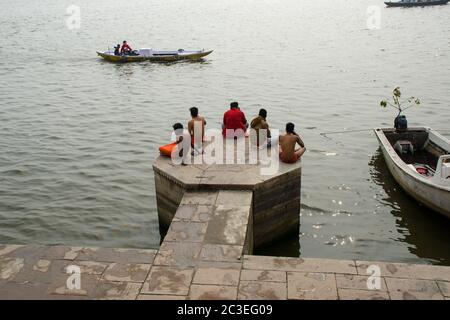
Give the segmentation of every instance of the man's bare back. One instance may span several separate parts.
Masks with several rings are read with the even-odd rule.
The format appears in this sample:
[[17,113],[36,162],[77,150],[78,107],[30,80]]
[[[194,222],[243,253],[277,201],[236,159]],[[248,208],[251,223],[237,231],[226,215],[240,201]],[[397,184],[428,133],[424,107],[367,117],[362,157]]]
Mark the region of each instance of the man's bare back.
[[[193,136],[194,138],[194,132],[196,136],[197,135],[201,135],[201,140],[198,138],[200,137],[196,137],[195,136],[196,140],[202,141],[204,136],[204,128],[206,124],[206,122],[205,118],[201,116],[196,116],[198,117],[193,117],[188,123],[188,130],[192,138]],[[198,122],[199,122],[201,126],[201,132],[195,132],[196,128],[195,127],[195,123]]]
[[[295,133],[287,133],[283,135],[280,135],[279,139],[280,149],[280,158],[283,162],[292,163],[297,161],[303,154],[306,150],[305,146],[301,138]],[[300,148],[296,149],[296,144],[299,144]]]

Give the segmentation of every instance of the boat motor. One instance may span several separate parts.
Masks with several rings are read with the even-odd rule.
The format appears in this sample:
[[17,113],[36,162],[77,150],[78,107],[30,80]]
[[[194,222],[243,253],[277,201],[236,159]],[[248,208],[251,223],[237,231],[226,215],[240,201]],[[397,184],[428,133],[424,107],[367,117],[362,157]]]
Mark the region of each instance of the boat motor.
[[405,115],[399,115],[395,118],[394,122],[394,126],[397,131],[403,131],[407,129],[407,120]]

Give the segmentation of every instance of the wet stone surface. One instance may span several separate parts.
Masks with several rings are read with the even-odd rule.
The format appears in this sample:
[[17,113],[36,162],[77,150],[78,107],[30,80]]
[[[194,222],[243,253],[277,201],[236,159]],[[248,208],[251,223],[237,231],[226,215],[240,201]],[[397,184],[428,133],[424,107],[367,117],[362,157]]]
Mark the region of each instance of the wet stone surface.
[[252,281],[245,281],[241,280],[239,288],[239,300],[283,300],[287,299],[287,288],[285,282],[274,282]]
[[192,283],[199,284],[222,285],[237,286],[239,282],[239,278],[240,274],[239,270],[222,268],[205,267],[201,267],[196,270],[194,278]]
[[242,256],[243,246],[226,245],[212,244],[204,244],[201,250],[200,257],[202,261],[221,261],[236,262],[241,260]]
[[389,296],[388,292],[384,291],[370,290],[365,290],[345,289],[338,289],[338,293],[340,301],[341,300],[389,300]]
[[320,273],[307,273],[287,272],[288,292],[288,299],[313,300],[337,300],[338,298],[335,276],[334,274]]
[[177,268],[154,266],[151,270],[149,275],[147,279],[144,283],[141,293],[146,294],[154,294],[177,295],[181,295],[185,296],[188,294],[194,271],[194,269],[190,268],[183,269]]
[[420,300],[424,299],[429,300],[444,300],[444,297],[435,281],[425,280],[406,279],[390,278],[386,278],[386,281],[389,293],[392,300]]
[[202,285],[192,284],[190,290],[189,299],[192,300],[236,300],[237,294],[237,287],[229,286],[206,285]]
[[[365,272],[366,263],[325,259],[307,259],[242,255],[242,246],[210,244],[195,242],[176,242],[164,242],[155,258],[156,250],[83,248],[63,246],[59,247],[0,245],[0,299],[119,299],[123,300],[208,299],[237,299],[246,300],[305,299],[378,300],[388,299],[405,300],[428,299],[442,300],[450,298],[450,282],[441,279],[449,279],[449,267],[370,262],[366,265],[381,265],[382,274],[379,280],[380,288],[368,287],[368,276]],[[78,267],[81,273],[79,288],[68,286],[68,279],[75,275],[67,272],[71,267]],[[357,269],[359,274],[352,273]]]

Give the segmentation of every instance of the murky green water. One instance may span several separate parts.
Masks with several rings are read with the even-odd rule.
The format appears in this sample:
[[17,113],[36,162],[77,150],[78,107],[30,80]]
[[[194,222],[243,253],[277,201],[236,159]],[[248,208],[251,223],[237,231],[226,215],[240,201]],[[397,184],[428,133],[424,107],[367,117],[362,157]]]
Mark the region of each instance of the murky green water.
[[[391,124],[394,112],[380,109],[377,103],[399,84],[406,95],[417,95],[424,105],[408,112],[409,123],[425,125],[438,129],[448,129],[449,120],[450,54],[450,6],[407,9],[385,9],[381,1],[334,0],[274,1],[253,0],[115,1],[2,0],[0,15],[1,58],[0,63],[0,242],[86,245],[120,247],[158,247],[159,238],[152,164],[158,146],[169,140],[171,123],[189,119],[188,108],[196,104],[211,126],[217,126],[230,101],[238,100],[249,118],[262,106],[268,109],[270,126],[281,128],[286,121],[295,122],[308,147],[303,163],[300,253],[305,256],[450,264],[450,223],[414,202],[398,187],[387,172],[374,135],[369,130],[325,137],[320,132],[365,129]],[[162,49],[215,49],[204,63],[153,64],[149,63],[115,65],[99,60],[94,53],[125,39],[134,47],[152,47]],[[267,254],[296,254],[298,249],[294,238],[263,250]],[[381,7],[381,29],[371,31],[367,26],[367,7],[375,4]],[[71,30],[65,25],[69,5],[80,6],[80,29]]]

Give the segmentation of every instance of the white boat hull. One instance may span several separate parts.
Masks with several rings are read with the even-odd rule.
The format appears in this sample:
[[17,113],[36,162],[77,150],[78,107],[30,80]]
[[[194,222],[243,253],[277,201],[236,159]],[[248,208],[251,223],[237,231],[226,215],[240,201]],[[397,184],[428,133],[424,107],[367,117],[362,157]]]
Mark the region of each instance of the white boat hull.
[[[449,218],[450,218],[450,186],[442,185],[434,183],[433,179],[426,179],[406,165],[394,149],[382,131],[387,129],[376,129],[375,132],[387,166],[393,177],[408,194],[426,206],[437,212],[438,212]],[[444,137],[437,135],[439,139],[443,139],[442,143],[444,147],[449,147],[450,145]],[[429,130],[431,129],[425,128],[423,130]]]

